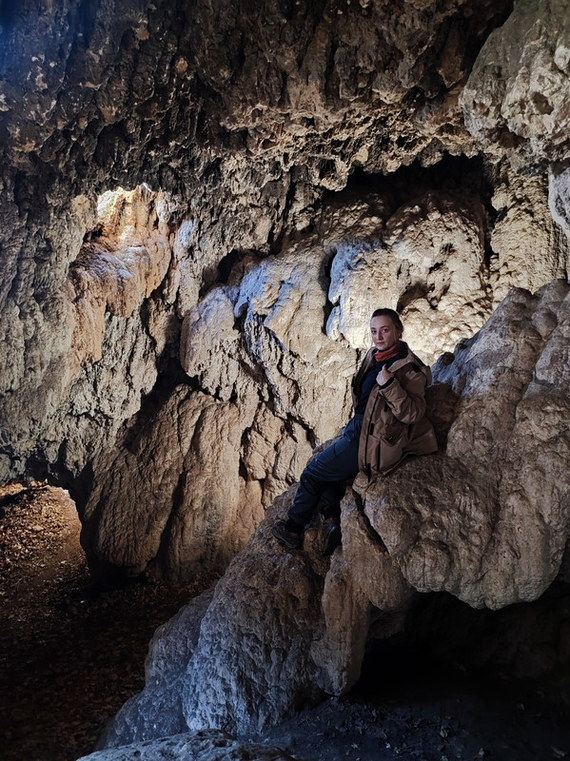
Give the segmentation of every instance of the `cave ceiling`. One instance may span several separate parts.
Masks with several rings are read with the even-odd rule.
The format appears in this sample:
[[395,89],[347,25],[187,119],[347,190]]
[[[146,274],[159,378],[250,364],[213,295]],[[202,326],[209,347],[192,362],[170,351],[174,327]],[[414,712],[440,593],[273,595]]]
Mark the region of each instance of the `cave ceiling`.
[[389,2],[253,2],[211,3],[187,2],[28,2],[2,14],[2,52],[3,90],[1,120],[4,162],[27,175],[41,175],[41,182],[64,184],[68,195],[144,182],[190,197],[198,185],[205,191],[224,184],[219,177],[234,174],[258,191],[269,181],[304,183],[316,189],[341,189],[353,167],[363,167],[369,173],[390,171],[419,157],[428,164],[438,160],[443,150],[474,153],[475,146],[463,123],[457,99],[485,38],[509,14],[509,2],[408,2],[397,15]]

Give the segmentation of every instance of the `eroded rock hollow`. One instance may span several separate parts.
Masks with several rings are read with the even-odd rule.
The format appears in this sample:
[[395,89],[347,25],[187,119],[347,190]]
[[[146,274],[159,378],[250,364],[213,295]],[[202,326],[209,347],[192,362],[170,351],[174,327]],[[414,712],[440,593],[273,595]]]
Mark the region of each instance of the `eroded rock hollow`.
[[[82,541],[95,576],[114,581],[142,575],[180,581],[203,569],[223,570],[262,523],[221,582],[186,661],[190,672],[218,673],[198,690],[190,674],[167,700],[177,706],[171,729],[222,725],[229,720],[215,697],[225,691],[236,728],[278,720],[303,696],[343,693],[358,677],[371,611],[382,611],[394,631],[414,594],[444,590],[476,607],[496,608],[539,597],[559,572],[568,534],[568,292],[570,209],[569,21],[562,0],[406,1],[398,13],[384,0],[246,3],[118,0],[112,3],[26,0],[17,7],[2,6],[0,21],[0,133],[2,137],[0,331],[3,358],[0,376],[0,482],[31,475],[70,489],[82,522]],[[437,363],[431,410],[443,444],[439,454],[404,466],[385,482],[368,484],[359,479],[343,504],[343,545],[330,562],[288,559],[268,540],[266,515],[283,509],[313,447],[333,437],[350,415],[349,380],[368,345],[368,315],[380,305],[401,311],[408,341],[427,363]],[[262,616],[287,619],[289,594],[296,600],[295,627],[312,632],[310,646],[287,630],[278,658],[248,696],[225,664],[242,636],[226,629],[219,612],[233,595],[243,603],[253,589]],[[252,670],[268,645],[261,632],[245,666]]]

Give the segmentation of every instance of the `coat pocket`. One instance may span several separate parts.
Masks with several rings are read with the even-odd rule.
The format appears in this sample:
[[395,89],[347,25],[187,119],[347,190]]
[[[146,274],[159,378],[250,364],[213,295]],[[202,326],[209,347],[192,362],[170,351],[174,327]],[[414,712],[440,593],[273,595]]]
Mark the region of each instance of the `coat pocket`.
[[386,435],[381,438],[377,452],[378,460],[377,468],[379,472],[383,473],[392,468],[402,459],[404,447],[406,443],[406,436],[400,431],[391,435]]

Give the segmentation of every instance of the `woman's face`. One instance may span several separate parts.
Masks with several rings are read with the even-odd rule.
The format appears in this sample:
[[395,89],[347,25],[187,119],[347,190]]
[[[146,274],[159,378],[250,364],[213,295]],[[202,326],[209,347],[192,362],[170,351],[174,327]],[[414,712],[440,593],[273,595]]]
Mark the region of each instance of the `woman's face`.
[[395,325],[389,317],[385,316],[377,316],[371,319],[370,327],[373,344],[380,350],[384,351],[395,345],[399,338]]

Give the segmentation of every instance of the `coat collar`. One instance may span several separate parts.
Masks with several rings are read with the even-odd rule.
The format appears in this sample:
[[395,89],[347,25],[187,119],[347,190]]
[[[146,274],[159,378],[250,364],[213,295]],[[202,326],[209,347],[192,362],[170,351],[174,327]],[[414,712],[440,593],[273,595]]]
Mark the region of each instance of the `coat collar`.
[[[430,368],[421,361],[410,349],[406,342],[402,341],[402,343],[406,350],[405,356],[397,359],[390,364],[389,371],[393,373],[409,364],[415,364],[421,372],[423,372],[426,377],[428,386],[431,382],[432,376]],[[371,347],[365,356],[364,362],[367,367],[371,367],[374,362],[374,355],[377,351],[376,347]]]

